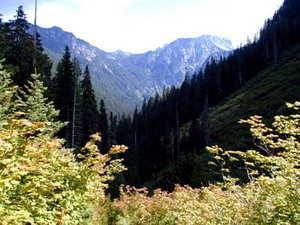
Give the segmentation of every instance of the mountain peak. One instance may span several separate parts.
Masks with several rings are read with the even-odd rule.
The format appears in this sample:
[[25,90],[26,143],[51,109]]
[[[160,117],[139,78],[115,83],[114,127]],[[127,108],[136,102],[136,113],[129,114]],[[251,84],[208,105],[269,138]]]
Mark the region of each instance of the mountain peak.
[[119,49],[116,51],[108,53],[114,55],[122,56],[126,57],[131,55],[133,54],[129,52],[125,52]]
[[63,31],[63,29],[57,26],[53,26],[49,29],[51,29],[59,31]]
[[55,32],[59,34],[70,35],[70,36],[74,36],[74,34],[70,32],[64,30],[60,27],[56,26],[52,26],[51,28],[43,28],[41,29],[46,29],[52,32],[52,33]]
[[214,46],[219,49],[215,51],[230,51],[234,50],[232,43],[229,39],[216,36],[214,35],[208,34],[206,35],[202,35],[195,38],[180,38],[168,44],[166,44],[161,48],[159,48],[159,50],[169,48],[188,48],[192,47],[199,48],[203,48],[204,45],[214,45]]

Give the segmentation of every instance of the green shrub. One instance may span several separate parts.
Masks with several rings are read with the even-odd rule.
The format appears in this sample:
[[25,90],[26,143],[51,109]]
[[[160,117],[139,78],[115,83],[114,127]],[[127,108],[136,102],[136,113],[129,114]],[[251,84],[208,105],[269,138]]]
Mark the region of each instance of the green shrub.
[[104,191],[107,187],[106,182],[114,179],[114,174],[125,169],[119,159],[112,160],[112,155],[126,151],[126,146],[113,146],[107,155],[100,154],[96,144],[100,139],[99,135],[95,134],[82,150],[85,154],[79,154],[80,161],[76,160],[72,149],[63,148],[63,140],[58,139],[53,136],[64,124],[54,121],[58,113],[54,108],[53,104],[43,97],[44,88],[37,75],[33,75],[32,80],[28,85],[25,91],[21,91],[18,87],[13,85],[10,75],[0,66],[0,224],[6,225],[21,224],[89,224],[96,217],[101,219],[100,224],[105,224],[106,216],[98,217],[95,213],[95,208],[105,201]]

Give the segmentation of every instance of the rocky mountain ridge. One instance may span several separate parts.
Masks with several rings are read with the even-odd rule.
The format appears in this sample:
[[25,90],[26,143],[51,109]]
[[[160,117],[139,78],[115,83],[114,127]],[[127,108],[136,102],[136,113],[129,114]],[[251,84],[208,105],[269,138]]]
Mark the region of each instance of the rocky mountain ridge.
[[186,73],[194,73],[200,70],[209,57],[216,54],[227,54],[233,50],[232,44],[229,40],[210,35],[206,35],[195,38],[181,38],[153,51],[149,51],[142,54],[134,54],[120,51],[112,52],[106,52],[94,46],[83,40],[76,38],[72,33],[64,31],[60,27],[44,28],[38,27],[38,31],[40,35],[45,51],[54,62],[54,70],[61,57],[65,46],[69,46],[72,56],[77,58],[83,67],[89,65],[92,77],[92,81],[95,92],[98,99],[103,98],[107,104],[107,108],[117,113],[121,113],[133,111],[135,107],[139,107],[142,103],[143,99],[152,96],[157,92],[162,91],[164,86],[180,85],[183,80]]

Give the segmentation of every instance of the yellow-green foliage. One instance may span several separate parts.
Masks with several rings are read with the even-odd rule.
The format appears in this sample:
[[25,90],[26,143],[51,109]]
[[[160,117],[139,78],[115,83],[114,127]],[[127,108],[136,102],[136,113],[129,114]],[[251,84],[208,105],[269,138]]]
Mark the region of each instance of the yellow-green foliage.
[[[215,159],[211,164],[219,166],[224,176],[224,182],[200,189],[193,189],[187,186],[183,187],[177,186],[173,192],[169,193],[158,190],[154,192],[153,196],[149,197],[146,189],[138,189],[127,187],[121,189],[121,197],[113,203],[114,211],[114,219],[116,224],[167,224],[245,224],[300,224],[300,218],[300,151],[300,116],[299,112],[300,102],[286,105],[294,109],[299,113],[288,116],[276,116],[272,128],[265,127],[259,116],[254,116],[247,120],[240,121],[251,125],[250,130],[257,145],[257,150],[249,150],[245,152],[235,151],[225,151],[217,146],[207,148]],[[230,169],[229,165],[237,162],[242,168],[247,170],[250,182],[243,186],[236,185],[237,180],[228,176]]]
[[[100,140],[99,134],[93,135],[91,139],[82,150],[86,155],[79,154],[80,160],[76,160],[71,149],[62,148],[63,141],[52,136],[64,125],[59,122],[54,122],[58,113],[54,108],[52,103],[48,103],[43,96],[44,87],[35,74],[25,91],[20,91],[12,82],[9,74],[0,66],[0,225],[24,224],[89,224],[93,219],[93,208],[99,205],[99,202],[104,202],[104,192],[107,187],[106,182],[114,178],[113,174],[117,173],[125,169],[119,159],[113,160],[111,156],[125,151],[126,146],[113,146],[108,154],[101,155],[95,143]],[[96,217],[104,220],[99,224],[105,224],[106,215]]]

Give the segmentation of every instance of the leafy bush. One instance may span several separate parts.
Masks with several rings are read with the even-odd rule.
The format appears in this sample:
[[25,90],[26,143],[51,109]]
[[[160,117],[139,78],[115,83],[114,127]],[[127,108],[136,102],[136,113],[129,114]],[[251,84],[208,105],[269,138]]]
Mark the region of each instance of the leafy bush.
[[63,140],[58,139],[53,136],[64,124],[54,121],[59,112],[53,108],[53,104],[43,97],[44,88],[38,76],[34,75],[24,91],[13,85],[10,74],[3,70],[0,64],[0,224],[78,224],[91,223],[94,216],[101,219],[100,224],[105,224],[107,219],[104,213],[100,216],[95,215],[94,207],[100,207],[100,203],[105,201],[104,192],[107,187],[106,182],[114,179],[114,174],[125,169],[120,159],[111,160],[113,155],[126,151],[126,146],[113,146],[107,154],[100,154],[96,144],[100,139],[98,134],[93,135],[82,151],[78,156],[81,160],[76,160],[72,149],[63,148]]
[[[187,186],[183,187],[177,186],[173,192],[169,193],[158,190],[150,197],[146,189],[122,188],[120,199],[113,202],[114,220],[116,224],[240,224],[300,224],[300,184],[299,180],[300,172],[300,145],[299,141],[300,133],[300,113],[287,116],[276,116],[272,128],[266,127],[259,116],[254,116],[247,120],[241,120],[241,123],[250,124],[250,131],[257,145],[257,150],[249,150],[245,152],[237,151],[225,151],[217,146],[206,148],[216,159],[209,164],[220,166],[224,181],[220,183],[199,189],[193,189]],[[238,162],[238,166],[242,164],[248,175],[250,182],[243,186],[236,185],[238,179],[229,177],[230,167],[234,162]],[[299,112],[300,102],[293,104],[287,104],[288,108],[293,108]]]

